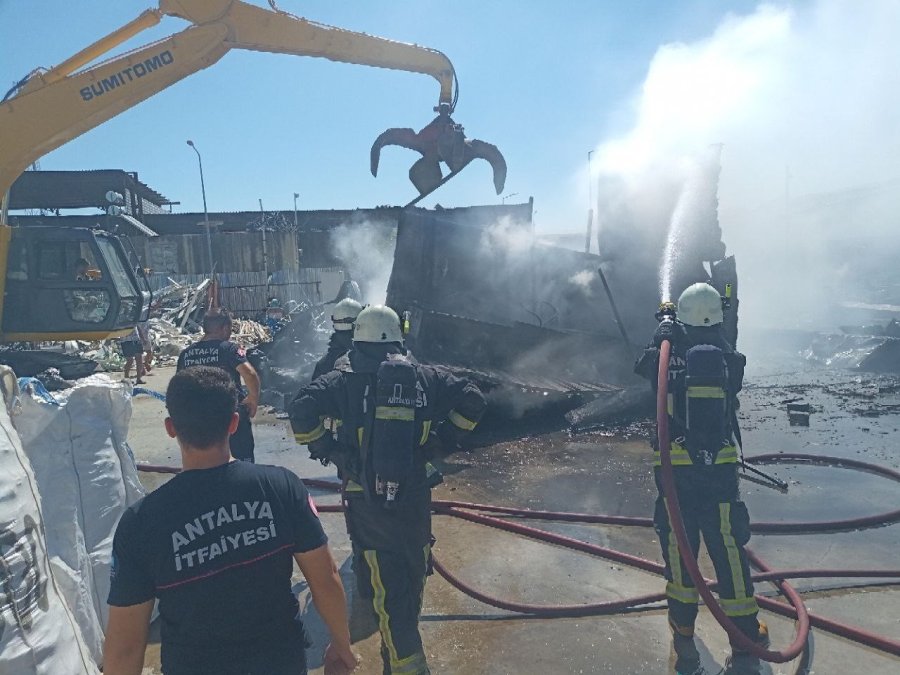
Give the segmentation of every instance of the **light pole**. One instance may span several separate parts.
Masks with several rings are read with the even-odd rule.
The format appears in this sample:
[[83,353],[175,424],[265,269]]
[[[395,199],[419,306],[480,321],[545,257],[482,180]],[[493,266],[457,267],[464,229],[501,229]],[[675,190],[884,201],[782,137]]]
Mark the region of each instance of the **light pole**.
[[505,205],[506,199],[507,199],[511,197],[516,196],[520,193],[510,193],[502,197],[501,203]]
[[298,229],[298,218],[297,201],[299,197],[299,193],[293,192],[294,204],[294,219],[295,231],[299,230]]
[[197,155],[201,181],[201,187],[203,202],[205,228],[210,277],[212,277],[214,270],[214,265],[211,242],[210,224],[209,220],[205,190],[205,185],[202,164],[202,159],[199,151],[192,140],[186,140],[187,145],[191,147]]

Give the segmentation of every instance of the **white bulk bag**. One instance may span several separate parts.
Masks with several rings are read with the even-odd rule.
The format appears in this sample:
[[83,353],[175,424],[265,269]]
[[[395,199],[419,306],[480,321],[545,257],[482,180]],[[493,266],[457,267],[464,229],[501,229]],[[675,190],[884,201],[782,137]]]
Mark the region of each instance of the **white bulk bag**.
[[99,673],[82,639],[81,632],[52,575],[48,553],[37,483],[9,414],[19,393],[14,373],[7,366],[0,366],[0,380],[3,392],[3,403],[0,407],[0,562],[0,672],[18,675],[92,675]]
[[77,381],[73,388],[47,395],[37,380],[23,381],[20,412],[14,422],[34,472],[42,500],[47,546],[54,568],[54,575],[82,632],[86,644],[96,663],[101,663],[104,631],[108,615],[107,599],[113,534],[117,523],[125,508],[143,496],[133,457],[126,441],[131,413],[131,392],[127,385],[112,380],[104,373]]

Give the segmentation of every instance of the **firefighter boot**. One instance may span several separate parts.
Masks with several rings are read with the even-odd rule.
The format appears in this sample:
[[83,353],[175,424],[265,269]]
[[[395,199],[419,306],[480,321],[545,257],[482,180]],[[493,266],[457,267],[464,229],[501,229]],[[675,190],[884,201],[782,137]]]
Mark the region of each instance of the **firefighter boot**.
[[759,675],[761,672],[761,663],[759,658],[746,652],[735,652],[726,660],[725,669],[721,672],[725,675]]
[[680,626],[669,617],[669,625],[673,635],[673,646],[676,656],[675,670],[678,675],[706,675],[700,661],[700,656],[694,641],[694,626]]
[[[723,673],[725,675],[758,675],[761,671],[761,663],[759,658],[744,651],[733,649],[733,655],[727,659]],[[770,643],[767,625],[763,620],[758,620],[758,632],[754,642],[767,649]]]

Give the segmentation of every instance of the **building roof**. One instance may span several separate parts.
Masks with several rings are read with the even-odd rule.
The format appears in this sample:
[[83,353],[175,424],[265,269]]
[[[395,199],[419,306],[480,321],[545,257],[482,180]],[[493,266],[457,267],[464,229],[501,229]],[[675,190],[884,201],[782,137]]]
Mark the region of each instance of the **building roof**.
[[116,169],[73,171],[25,171],[13,184],[10,191],[10,210],[35,209],[44,209],[105,208],[108,204],[105,194],[111,190],[121,192],[128,191],[149,202],[158,206],[179,204],[168,199],[139,180],[136,172],[128,172]]
[[116,216],[108,216],[104,214],[88,215],[29,215],[9,214],[9,221],[11,226],[30,227],[52,226],[57,227],[99,229],[108,231],[116,227],[123,228],[122,232],[130,236],[139,235],[151,237],[157,237],[157,233],[140,221],[124,214]]

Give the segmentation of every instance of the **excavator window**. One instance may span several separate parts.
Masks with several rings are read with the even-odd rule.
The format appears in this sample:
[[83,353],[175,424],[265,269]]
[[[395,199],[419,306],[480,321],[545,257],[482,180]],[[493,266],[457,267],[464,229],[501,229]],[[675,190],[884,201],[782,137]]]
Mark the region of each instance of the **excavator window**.
[[39,244],[36,250],[37,276],[42,281],[54,281],[67,279],[82,280],[89,278],[92,270],[97,274],[97,268],[90,251],[85,252],[79,242],[47,241]]
[[83,228],[25,227],[13,229],[9,260],[15,262],[8,267],[2,319],[3,332],[24,341],[63,339],[95,339],[135,326],[150,299],[139,287],[125,250],[116,236]]

